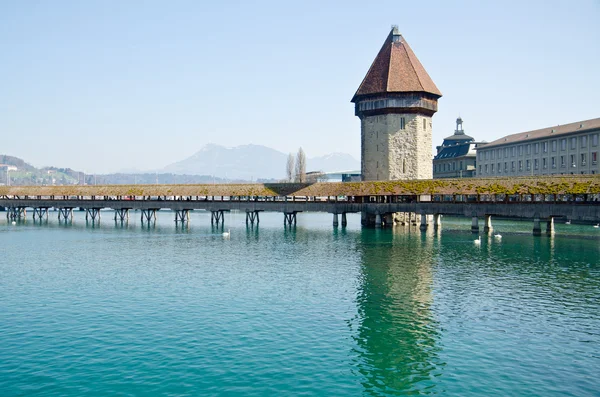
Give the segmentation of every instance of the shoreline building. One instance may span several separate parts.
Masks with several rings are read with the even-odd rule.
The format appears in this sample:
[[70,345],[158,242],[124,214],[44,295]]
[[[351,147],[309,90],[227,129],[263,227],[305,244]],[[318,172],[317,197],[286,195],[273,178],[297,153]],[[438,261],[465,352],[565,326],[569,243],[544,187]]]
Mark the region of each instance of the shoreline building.
[[600,118],[588,120],[509,135],[489,143],[477,149],[477,177],[505,176],[552,175],[599,174],[600,170],[598,162],[600,125]]
[[437,153],[433,160],[433,178],[459,178],[474,177],[476,169],[476,148],[486,143],[480,142],[475,142],[474,138],[464,133],[463,126],[463,120],[459,117],[456,121],[456,129],[453,135],[445,138],[441,146],[436,147]]
[[437,101],[442,95],[397,28],[393,26],[388,36],[351,101],[355,104],[355,115],[361,119],[361,172],[363,181],[415,179],[432,179],[432,117],[437,110]]

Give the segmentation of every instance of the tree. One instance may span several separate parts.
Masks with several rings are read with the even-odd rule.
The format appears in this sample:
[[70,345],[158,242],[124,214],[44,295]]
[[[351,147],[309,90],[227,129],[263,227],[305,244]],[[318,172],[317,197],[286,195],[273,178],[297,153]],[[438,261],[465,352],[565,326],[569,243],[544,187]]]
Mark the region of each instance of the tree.
[[286,172],[287,178],[287,182],[293,182],[294,180],[294,174],[295,162],[294,157],[292,153],[289,153],[287,160]]
[[305,154],[302,148],[303,147],[300,147],[297,154],[295,168],[296,166],[296,181],[301,183],[305,183],[306,181],[306,161]]

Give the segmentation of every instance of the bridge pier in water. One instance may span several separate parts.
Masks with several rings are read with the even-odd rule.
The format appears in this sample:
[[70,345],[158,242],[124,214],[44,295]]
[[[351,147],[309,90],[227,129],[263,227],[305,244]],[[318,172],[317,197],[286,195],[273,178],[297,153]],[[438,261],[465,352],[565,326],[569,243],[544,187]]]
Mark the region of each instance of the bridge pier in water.
[[175,210],[175,223],[189,223],[189,214],[190,210],[188,209],[183,209],[181,210]]
[[218,210],[214,211],[211,211],[211,225],[213,225],[216,223],[217,227],[218,226],[220,222],[223,226],[224,224],[224,214],[225,210]]
[[35,208],[34,206],[33,211],[33,219],[39,218],[41,221],[44,217],[47,221],[48,217],[48,212],[49,208],[47,207]]
[[340,215],[342,215],[342,219],[341,221],[342,227],[346,227],[347,225],[347,217],[345,212]]
[[129,209],[127,208],[122,208],[120,209],[116,209],[115,212],[114,219],[115,221],[120,220],[121,222],[128,221],[129,219]]
[[144,221],[148,222],[152,221],[156,222],[157,217],[156,213],[158,209],[142,209],[141,212],[141,222],[144,223]]
[[494,230],[493,229],[491,221],[491,215],[485,215],[484,232],[485,233],[490,233]]
[[423,213],[421,213],[420,216],[420,227],[419,227],[421,231],[426,231],[428,227],[427,216],[427,214]]
[[471,232],[474,233],[479,233],[479,229],[478,218],[476,215],[473,215],[472,218]]
[[284,212],[284,226],[288,225],[291,226],[293,225],[296,226],[297,218],[297,212],[299,211],[295,211],[291,212]]
[[65,208],[58,208],[59,213],[58,214],[58,220],[64,219],[65,221],[72,220],[73,218],[73,207],[69,207]]
[[338,219],[338,213],[333,213],[333,225],[334,227],[338,227],[339,224]]
[[7,210],[7,216],[6,214],[7,219],[11,220],[15,220],[19,219],[26,218],[26,208],[24,207],[8,207]]
[[85,217],[86,221],[88,221],[90,217],[93,223],[94,222],[97,220],[100,221],[100,208],[88,208],[84,211],[86,211],[86,215]]
[[254,225],[255,220],[257,225],[258,225],[260,220],[259,217],[259,212],[261,211],[251,210],[253,211],[246,210],[246,224],[249,224]]
[[533,222],[533,235],[536,236],[541,236],[541,223],[540,218],[538,214],[537,213],[534,217]]

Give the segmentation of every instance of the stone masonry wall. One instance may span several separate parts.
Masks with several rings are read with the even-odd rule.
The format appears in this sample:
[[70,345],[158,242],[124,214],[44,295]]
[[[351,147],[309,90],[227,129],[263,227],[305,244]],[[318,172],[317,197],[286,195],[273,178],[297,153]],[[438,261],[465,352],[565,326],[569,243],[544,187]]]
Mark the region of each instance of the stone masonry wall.
[[[362,150],[361,167],[364,180],[432,179],[431,118],[426,116],[414,114],[388,114],[376,116],[364,117],[361,121],[361,136]],[[402,116],[405,120],[405,129],[400,129]],[[425,129],[422,121],[425,120]]]

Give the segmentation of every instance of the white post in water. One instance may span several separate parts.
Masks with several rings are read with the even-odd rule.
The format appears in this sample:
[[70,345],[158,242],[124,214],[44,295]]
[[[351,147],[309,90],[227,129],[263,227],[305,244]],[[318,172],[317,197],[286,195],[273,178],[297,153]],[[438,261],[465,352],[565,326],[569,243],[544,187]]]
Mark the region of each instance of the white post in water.
[[441,214],[434,214],[434,228],[437,229],[441,227]]
[[546,232],[547,236],[552,236],[554,233],[554,218],[549,216],[546,227]]

